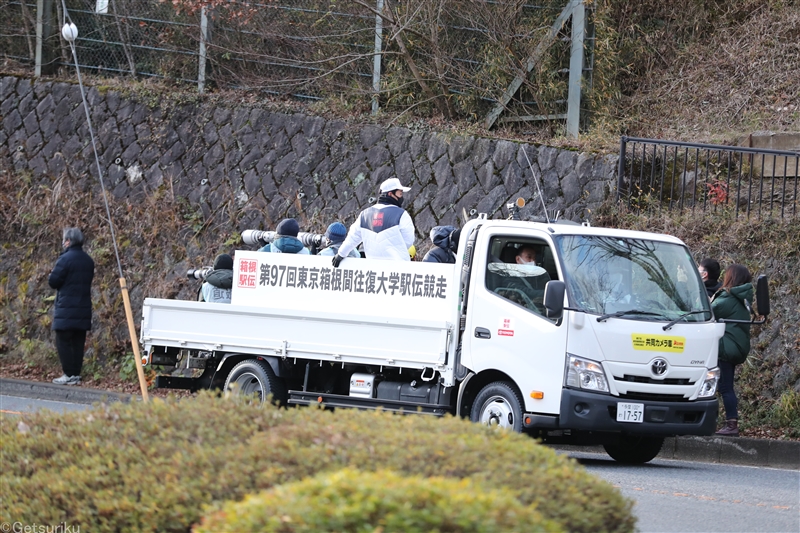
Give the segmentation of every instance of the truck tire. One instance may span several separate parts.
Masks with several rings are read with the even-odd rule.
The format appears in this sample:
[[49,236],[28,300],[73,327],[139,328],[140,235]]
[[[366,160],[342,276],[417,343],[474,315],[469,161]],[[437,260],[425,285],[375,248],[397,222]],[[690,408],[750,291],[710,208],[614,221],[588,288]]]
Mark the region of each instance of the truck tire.
[[470,417],[471,421],[494,427],[498,427],[512,430],[520,433],[522,429],[522,401],[512,384],[498,381],[486,385],[477,396],[473,404]]
[[271,394],[273,404],[280,405],[285,403],[287,394],[285,385],[281,379],[276,376],[270,365],[262,361],[251,359],[240,362],[232,368],[225,382],[224,390],[226,395],[245,396],[254,396],[258,403],[264,403]]
[[649,462],[657,456],[661,449],[664,441],[663,437],[642,436],[628,435],[621,435],[618,440],[612,442],[604,443],[603,446],[608,455],[618,462],[625,464],[643,464]]

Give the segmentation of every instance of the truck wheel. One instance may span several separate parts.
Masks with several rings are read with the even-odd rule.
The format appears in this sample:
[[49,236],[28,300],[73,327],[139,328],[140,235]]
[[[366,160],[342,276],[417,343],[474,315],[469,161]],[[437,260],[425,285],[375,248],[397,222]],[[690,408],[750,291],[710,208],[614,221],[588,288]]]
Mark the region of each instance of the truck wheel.
[[489,426],[509,429],[519,433],[522,429],[522,402],[514,387],[506,382],[493,382],[483,388],[474,400],[470,418],[474,422],[478,422]]
[[649,462],[657,456],[661,449],[664,441],[664,437],[633,436],[635,435],[621,435],[617,441],[602,444],[608,455],[618,462],[626,464],[643,464]]
[[253,397],[259,403],[264,403],[271,394],[272,402],[278,405],[285,403],[286,397],[286,388],[282,380],[276,376],[269,364],[256,360],[245,360],[233,367],[226,380],[224,388],[225,394],[229,395]]

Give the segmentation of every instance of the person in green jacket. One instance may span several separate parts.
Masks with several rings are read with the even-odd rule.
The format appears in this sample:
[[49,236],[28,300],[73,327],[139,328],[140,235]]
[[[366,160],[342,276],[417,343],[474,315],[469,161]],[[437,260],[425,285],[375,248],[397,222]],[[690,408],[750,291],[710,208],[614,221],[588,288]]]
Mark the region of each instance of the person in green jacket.
[[[750,325],[742,323],[726,323],[724,336],[719,340],[718,364],[720,371],[720,378],[718,389],[722,397],[725,413],[726,425],[715,434],[726,436],[739,436],[738,421],[738,402],[734,388],[734,374],[736,365],[745,361],[750,349]],[[726,269],[721,289],[717,291],[711,303],[712,309],[716,318],[743,320],[750,320],[750,312],[744,302],[752,302],[754,292],[751,274],[745,266],[738,264],[733,264]]]

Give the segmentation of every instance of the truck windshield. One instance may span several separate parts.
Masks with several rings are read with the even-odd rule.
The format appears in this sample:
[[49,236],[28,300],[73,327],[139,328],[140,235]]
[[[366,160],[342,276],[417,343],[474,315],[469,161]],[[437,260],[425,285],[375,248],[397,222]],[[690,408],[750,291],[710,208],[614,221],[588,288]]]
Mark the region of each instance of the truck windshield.
[[704,322],[711,318],[709,300],[688,249],[681,245],[656,241],[629,238],[569,235],[555,238],[563,264],[570,305],[592,314],[604,315],[615,312],[621,317],[639,320],[673,320],[691,311],[708,311],[689,314],[681,319],[690,322]]

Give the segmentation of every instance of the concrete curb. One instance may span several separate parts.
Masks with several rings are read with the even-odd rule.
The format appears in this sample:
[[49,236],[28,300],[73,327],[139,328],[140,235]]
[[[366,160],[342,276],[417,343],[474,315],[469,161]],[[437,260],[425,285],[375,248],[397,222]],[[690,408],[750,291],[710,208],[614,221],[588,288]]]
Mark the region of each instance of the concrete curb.
[[[707,437],[692,436],[666,438],[658,458],[712,463],[760,466],[785,469],[800,470],[800,441],[788,441],[740,437],[736,438],[711,436]],[[118,401],[129,402],[138,397],[128,394],[123,394],[88,388],[12,379],[0,378],[0,393],[5,395],[86,404]],[[579,452],[605,453],[602,447],[555,446],[556,448]]]
[[132,395],[82,387],[30,381],[4,378],[0,378],[0,394],[11,396],[84,404],[92,404],[96,402],[129,402],[133,399]]
[[[666,438],[658,458],[695,462],[767,467],[794,470],[800,470],[800,441],[788,441],[769,439],[759,439],[743,437],[697,436],[683,436]],[[554,445],[554,449],[578,453],[582,452],[604,454],[605,450],[600,446]]]
[[740,437],[735,438],[714,436],[704,437],[696,436],[673,437],[666,440],[659,456],[661,458],[716,463],[759,466],[787,469],[800,470],[800,441],[789,441]]

